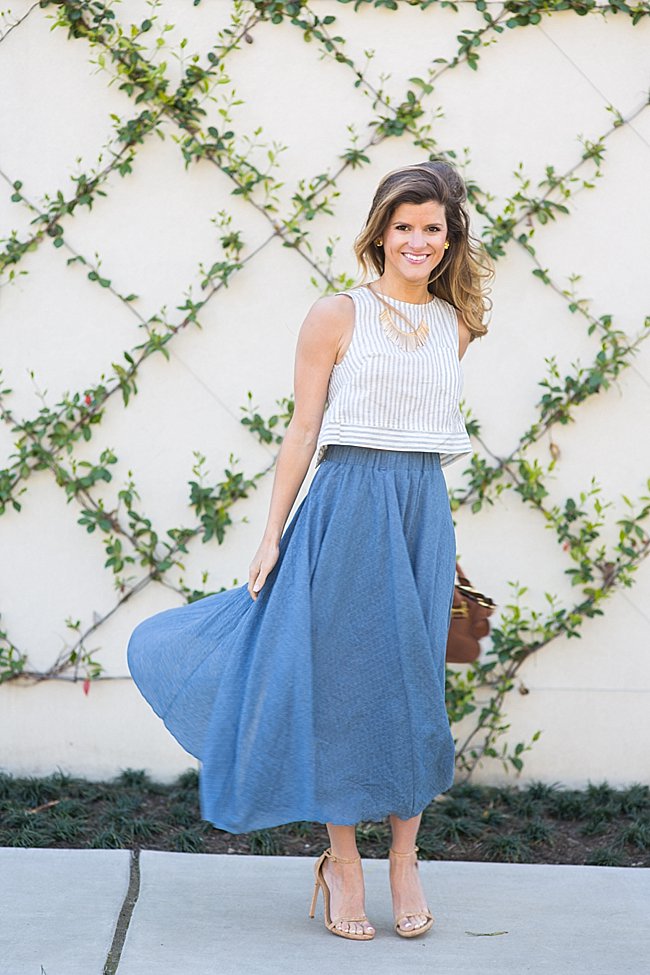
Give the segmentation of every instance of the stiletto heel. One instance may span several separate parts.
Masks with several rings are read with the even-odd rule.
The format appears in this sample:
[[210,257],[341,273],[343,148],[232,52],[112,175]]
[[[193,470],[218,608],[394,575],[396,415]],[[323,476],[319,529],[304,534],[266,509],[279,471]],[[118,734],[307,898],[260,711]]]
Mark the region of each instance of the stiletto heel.
[[319,891],[322,887],[324,904],[324,922],[329,931],[336,935],[353,940],[371,940],[375,934],[365,933],[358,934],[344,931],[335,926],[342,921],[349,922],[369,922],[365,914],[358,917],[340,917],[332,919],[330,913],[330,889],[323,875],[323,866],[326,859],[330,859],[335,862],[352,863],[360,861],[360,856],[349,859],[335,856],[329,847],[320,857],[314,866],[315,884],[309,914],[313,919],[315,912]]
[[[434,918],[428,908],[424,910],[415,910],[403,912],[399,916],[395,918],[395,931],[402,937],[413,937],[421,935],[430,930],[434,922]],[[400,925],[401,922],[417,915],[424,915],[429,919],[421,926],[407,930],[403,929]],[[404,858],[416,856],[416,866],[419,869],[417,858],[417,853],[420,847],[416,846],[411,852],[405,854],[389,849],[389,857]]]
[[316,880],[310,909],[309,916],[313,918],[315,915],[315,911],[317,903],[318,895],[320,887],[318,882]]

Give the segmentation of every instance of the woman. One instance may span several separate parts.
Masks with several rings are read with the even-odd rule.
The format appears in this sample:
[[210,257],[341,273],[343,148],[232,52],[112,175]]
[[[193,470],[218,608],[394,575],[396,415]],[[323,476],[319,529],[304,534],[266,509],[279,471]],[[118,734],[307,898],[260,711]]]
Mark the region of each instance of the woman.
[[[450,164],[436,160],[390,172],[381,182],[354,250],[364,270],[378,275],[369,284],[317,300],[300,328],[295,359],[295,408],[278,456],[267,524],[246,584],[158,614],[137,625],[128,644],[129,668],[140,690],[183,747],[201,760],[200,795],[202,816],[224,831],[241,832],[302,820],[326,823],[331,844],[316,863],[312,918],[319,889],[323,889],[326,926],[336,935],[357,940],[370,940],[376,932],[365,915],[363,875],[355,837],[356,822],[391,818],[390,878],[396,933],[407,938],[422,934],[434,923],[418,878],[416,837],[423,809],[453,783],[454,745],[445,708],[445,651],[452,605],[456,551],[453,522],[442,468],[472,450],[459,407],[462,379],[459,362],[473,338],[485,334],[485,280],[492,274],[484,254],[470,236],[464,183]],[[310,488],[285,531],[284,526],[316,451],[316,469]]]

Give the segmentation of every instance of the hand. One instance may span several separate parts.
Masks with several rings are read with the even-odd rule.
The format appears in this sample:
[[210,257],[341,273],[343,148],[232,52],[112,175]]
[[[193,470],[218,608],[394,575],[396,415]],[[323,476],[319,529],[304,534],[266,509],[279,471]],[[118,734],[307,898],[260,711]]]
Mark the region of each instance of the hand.
[[248,591],[252,598],[256,600],[260,590],[264,584],[268,575],[275,565],[279,556],[279,543],[270,541],[263,540],[260,545],[250,565],[249,572]]

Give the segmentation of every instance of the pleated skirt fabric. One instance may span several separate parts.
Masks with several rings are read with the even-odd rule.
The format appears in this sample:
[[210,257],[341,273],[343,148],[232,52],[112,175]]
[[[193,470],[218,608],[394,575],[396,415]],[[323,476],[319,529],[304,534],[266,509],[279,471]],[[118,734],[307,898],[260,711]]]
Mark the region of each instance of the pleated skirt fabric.
[[350,445],[331,445],[281,538],[279,558],[254,602],[245,584],[156,614],[137,625],[128,642],[128,667],[139,690],[182,747],[199,760],[201,817],[234,834],[297,821],[343,824],[381,820],[391,813],[404,820],[418,814],[454,781],[454,744],[445,708],[445,653],[455,581],[455,536],[448,495],[438,452],[390,451]]

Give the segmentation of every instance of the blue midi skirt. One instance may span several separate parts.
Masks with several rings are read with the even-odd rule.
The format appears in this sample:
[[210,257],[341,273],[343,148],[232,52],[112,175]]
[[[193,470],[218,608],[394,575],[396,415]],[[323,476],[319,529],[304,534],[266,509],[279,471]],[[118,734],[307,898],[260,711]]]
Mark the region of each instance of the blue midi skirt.
[[445,655],[455,579],[455,536],[446,484],[438,452],[384,450],[348,445],[331,445],[279,542],[279,558],[255,601],[245,584],[157,614],[139,623],[128,643],[128,667],[139,690],[179,743],[200,761],[199,788],[202,817],[222,829],[236,834],[301,820],[342,825],[381,820],[391,813],[404,820],[416,815],[454,782],[454,744],[445,707]]

